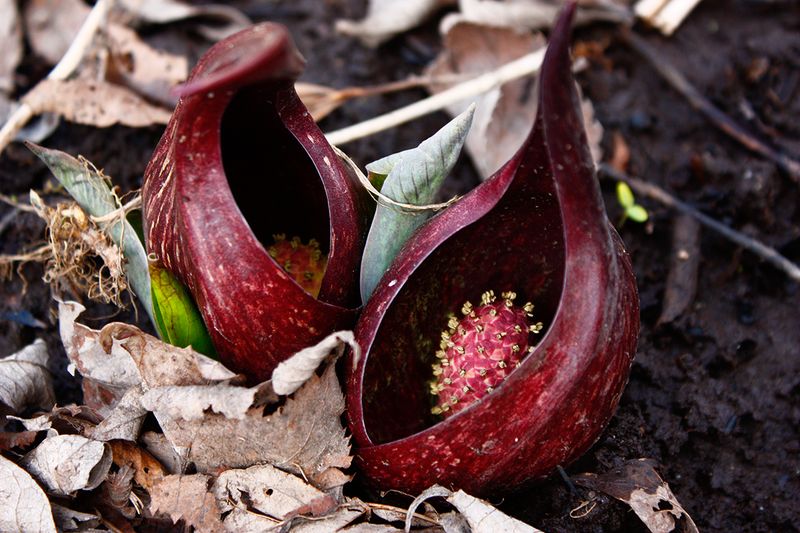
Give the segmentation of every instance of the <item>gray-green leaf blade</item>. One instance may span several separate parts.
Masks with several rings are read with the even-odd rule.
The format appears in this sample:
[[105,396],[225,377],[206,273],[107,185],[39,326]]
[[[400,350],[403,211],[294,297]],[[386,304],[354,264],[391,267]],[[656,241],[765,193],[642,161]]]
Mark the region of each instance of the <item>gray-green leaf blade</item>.
[[[425,140],[417,148],[390,155],[366,166],[371,175],[386,176],[381,193],[396,202],[423,206],[432,203],[447,174],[451,171],[457,160],[467,136],[476,107],[472,105],[431,137]],[[369,232],[362,260],[360,283],[362,302],[367,301],[381,278],[409,237],[432,215],[432,211],[420,211],[410,212],[379,203]]]

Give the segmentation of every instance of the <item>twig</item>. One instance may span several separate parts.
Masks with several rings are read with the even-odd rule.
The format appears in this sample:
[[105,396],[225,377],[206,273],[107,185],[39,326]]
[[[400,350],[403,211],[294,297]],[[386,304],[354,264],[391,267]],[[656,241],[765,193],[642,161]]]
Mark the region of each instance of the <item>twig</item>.
[[12,220],[16,217],[19,211],[16,207],[12,207],[10,211],[3,216],[0,220],[0,235],[2,235],[10,224]]
[[702,213],[658,186],[627,175],[616,170],[606,164],[601,164],[599,168],[601,172],[613,178],[626,183],[637,193],[641,195],[657,201],[666,206],[687,214],[695,218],[702,224],[719,233],[733,242],[752,252],[777,268],[783,271],[794,281],[800,282],[800,268],[773,248],[766,245],[733,229]]
[[755,137],[734,121],[702,95],[676,68],[670,64],[642,39],[623,27],[621,31],[622,37],[632,49],[646,60],[657,71],[659,75],[688,100],[691,106],[704,115],[719,129],[737,141],[750,150],[763,156],[774,162],[790,176],[795,182],[800,182],[800,163],[787,155],[781,153]]
[[[90,12],[72,43],[62,58],[47,76],[48,79],[57,80],[65,80],[76,70],[93,40],[100,25],[106,18],[113,4],[113,0],[98,0]],[[33,108],[22,100],[19,106],[0,130],[0,154],[17,134],[35,114]]]
[[643,19],[649,24],[657,28],[665,35],[670,36],[680,25],[687,16],[696,6],[701,0],[641,0],[635,5],[634,9],[637,16]]
[[439,110],[459,101],[479,95],[507,82],[537,72],[544,57],[544,48],[543,48],[504,65],[491,72],[482,75],[454,86],[444,91],[399,109],[363,122],[326,134],[328,141],[334,145],[341,145],[397,126],[404,123]]

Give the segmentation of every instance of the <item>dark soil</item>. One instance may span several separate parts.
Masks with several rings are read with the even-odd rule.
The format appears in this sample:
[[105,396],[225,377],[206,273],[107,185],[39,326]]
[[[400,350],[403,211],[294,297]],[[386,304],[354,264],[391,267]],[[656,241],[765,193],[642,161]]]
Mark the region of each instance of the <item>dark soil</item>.
[[[669,270],[674,212],[641,198],[652,218],[646,226],[627,222],[620,230],[634,261],[641,296],[642,328],[639,347],[630,382],[613,422],[593,449],[565,472],[606,472],[630,459],[646,457],[656,460],[661,474],[702,531],[800,531],[800,289],[782,274],[709,230],[702,231],[698,291],[692,307],[670,324],[658,325]],[[611,152],[611,132],[619,131],[631,147],[630,172],[665,188],[710,215],[774,247],[795,262],[800,262],[800,187],[770,162],[752,154],[713,127],[618,38],[615,27],[598,25],[577,32],[576,38],[607,44],[602,61],[594,61],[579,80],[606,131],[606,154]],[[758,0],[703,2],[669,40],[638,26],[636,30],[720,108],[762,138],[790,154],[800,154],[800,13],[795,4]],[[401,36],[374,52],[333,32],[335,18],[362,16],[365,6],[355,0],[296,0],[290,3],[240,2],[240,7],[255,19],[272,19],[288,24],[309,63],[303,79],[336,87],[379,84],[419,72],[435,55],[439,46],[435,23]],[[586,489],[575,489],[556,476],[499,503],[508,512],[547,531],[646,531],[627,506],[598,493],[594,510],[583,518],[570,518],[570,511],[592,496]],[[45,144],[92,160],[126,190],[139,186],[143,170],[160,134],[159,128],[135,130],[118,127],[101,131],[64,123]],[[40,282],[41,268],[31,264],[22,270],[28,285],[16,277],[0,285],[0,356],[12,353],[39,336],[48,340],[55,364],[63,373],[64,359],[53,320],[49,289]],[[414,145],[440,127],[447,117],[438,114],[346,146],[347,151],[361,164]],[[0,191],[25,196],[30,188],[41,189],[49,178],[43,166],[21,145],[11,146],[0,158]],[[352,124],[426,96],[420,90],[351,102],[322,122],[326,131]],[[0,253],[17,252],[42,237],[43,226],[33,215],[19,214],[2,234]],[[462,191],[478,182],[468,162],[461,162],[444,195]],[[109,306],[91,305],[86,322],[97,327],[115,311]],[[621,215],[613,197],[613,183],[603,181],[612,221]],[[61,401],[77,399],[72,378],[62,380]],[[29,58],[22,70],[32,81],[46,70]],[[23,324],[25,311],[48,325],[43,329]],[[116,318],[136,320],[129,310]],[[0,203],[0,219],[9,209]]]

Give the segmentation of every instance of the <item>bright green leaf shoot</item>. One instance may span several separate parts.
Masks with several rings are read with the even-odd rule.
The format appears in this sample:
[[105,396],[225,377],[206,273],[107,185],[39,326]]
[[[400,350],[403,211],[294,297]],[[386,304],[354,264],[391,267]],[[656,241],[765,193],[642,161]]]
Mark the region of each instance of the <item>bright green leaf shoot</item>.
[[616,190],[617,198],[618,202],[624,211],[620,226],[625,220],[629,219],[639,223],[645,223],[648,219],[648,213],[645,208],[640,205],[636,204],[632,189],[624,182],[621,181],[617,183]]
[[617,182],[616,191],[618,201],[621,206],[626,210],[635,204],[635,201],[633,193],[629,186],[625,182],[619,181],[621,182]]
[[182,283],[169,271],[161,266],[155,261],[149,261],[151,281],[153,306],[156,325],[160,336],[165,342],[182,348],[190,346],[196,351],[208,356],[215,356],[215,351],[209,335],[202,318],[190,294]]
[[638,205],[634,205],[626,210],[627,219],[628,218],[638,223],[645,223],[648,219],[648,213],[642,206]]

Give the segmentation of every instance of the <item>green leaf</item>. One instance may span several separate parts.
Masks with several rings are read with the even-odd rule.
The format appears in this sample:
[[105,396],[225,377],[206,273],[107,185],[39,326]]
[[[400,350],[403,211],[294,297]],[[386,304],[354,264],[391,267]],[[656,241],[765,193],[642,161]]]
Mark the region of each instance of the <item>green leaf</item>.
[[629,186],[625,182],[619,181],[616,186],[616,191],[617,199],[620,205],[626,210],[632,206],[633,206],[635,201],[633,193]]
[[[27,141],[26,146],[47,165],[56,178],[84,211],[95,217],[103,217],[119,208],[118,201],[106,179],[89,165],[63,152],[42,147]],[[133,291],[152,320],[155,323],[151,298],[150,278],[145,250],[134,229],[122,216],[103,227],[111,238],[120,248],[125,259],[126,274]]]
[[[432,203],[442,183],[457,161],[472,122],[475,108],[474,103],[469,109],[455,118],[431,137],[423,142],[416,148],[390,155],[367,165],[373,183],[382,176],[386,176],[381,189],[382,194],[397,202],[422,206]],[[360,285],[363,302],[368,300],[381,277],[412,233],[432,215],[432,210],[409,212],[379,203],[369,232],[362,260]]]
[[190,346],[196,351],[208,356],[215,356],[215,351],[209,335],[199,311],[191,295],[183,284],[169,271],[156,261],[149,261],[149,268],[152,284],[152,299],[156,326],[162,339],[170,344],[183,348]]
[[648,214],[646,210],[641,206],[637,204],[632,206],[627,209],[625,213],[628,218],[638,223],[642,223],[646,222],[648,218]]

